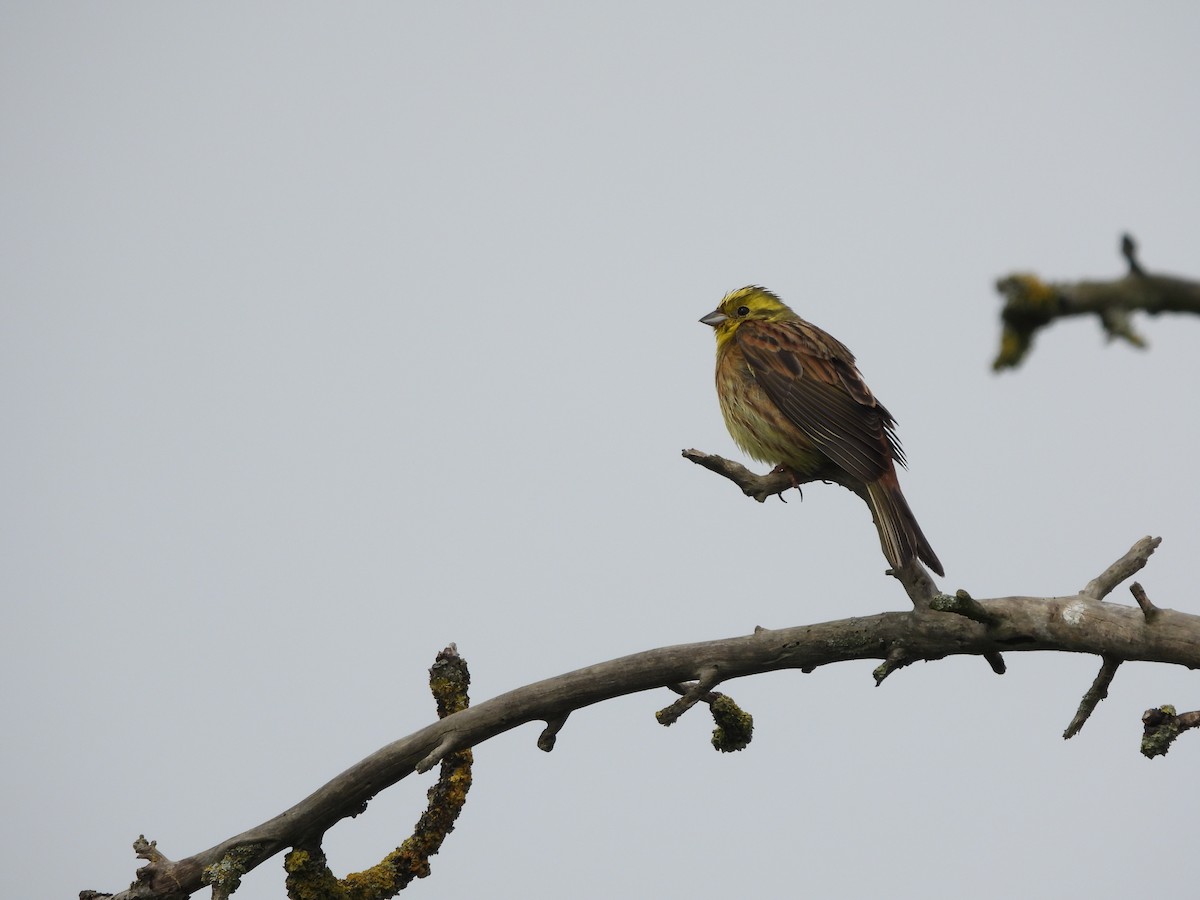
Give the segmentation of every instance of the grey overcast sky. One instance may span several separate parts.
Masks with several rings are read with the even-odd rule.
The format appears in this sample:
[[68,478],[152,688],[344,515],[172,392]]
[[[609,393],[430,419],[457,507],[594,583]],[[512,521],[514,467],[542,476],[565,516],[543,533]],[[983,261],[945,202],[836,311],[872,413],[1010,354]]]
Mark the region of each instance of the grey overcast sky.
[[[1119,233],[1134,232],[1147,267],[1198,277],[1200,6],[1194,3],[109,3],[11,2],[0,5],[0,301],[3,741],[0,798],[8,823],[0,897],[51,897],[126,886],[137,864],[128,845],[141,832],[178,859],[275,815],[363,756],[433,719],[424,673],[438,650],[453,640],[471,663],[474,699],[639,649],[905,608],[861,502],[840,488],[811,485],[801,503],[753,505],[728,483],[680,459],[684,446],[737,456],[712,390],[712,333],[697,321],[728,289],[761,282],[852,347],[870,384],[896,416],[911,466],[901,483],[948,573],[941,586],[983,596],[1072,593],[1148,532],[1165,539],[1141,580],[1157,604],[1200,613],[1191,567],[1200,546],[1196,468],[1200,323],[1187,317],[1140,321],[1152,349],[1107,346],[1090,320],[1052,328],[1022,371],[995,377],[996,277],[1020,269],[1063,280],[1120,276]],[[744,680],[724,687],[756,716],[755,742],[744,753],[716,755],[699,712],[667,731],[652,719],[670,695],[633,696],[576,714],[547,756],[531,725],[481,746],[467,809],[416,895],[518,897],[1121,897],[1192,890],[1199,739],[1152,763],[1137,754],[1142,709],[1164,702],[1198,706],[1195,675],[1140,664],[1123,667],[1104,706],[1074,741],[1060,736],[1099,665],[1095,658],[1010,654],[1004,679],[973,657],[910,667],[875,689],[869,662]],[[413,777],[328,835],[338,872],[366,867],[408,834],[431,781]],[[238,898],[283,897],[281,857],[249,875]]]

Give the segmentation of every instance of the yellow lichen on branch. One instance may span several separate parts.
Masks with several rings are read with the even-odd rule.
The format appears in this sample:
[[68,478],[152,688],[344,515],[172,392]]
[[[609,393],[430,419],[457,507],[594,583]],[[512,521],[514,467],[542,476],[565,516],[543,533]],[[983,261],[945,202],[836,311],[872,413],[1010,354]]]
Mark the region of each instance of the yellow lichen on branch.
[[[469,747],[447,753],[442,759],[438,781],[427,793],[428,803],[410,837],[372,868],[337,879],[328,868],[320,847],[293,849],[285,858],[287,892],[290,900],[385,900],[394,896],[415,878],[423,878],[430,874],[430,857],[437,853],[461,811],[472,782],[473,753]],[[452,645],[439,654],[430,672],[430,683],[440,719],[467,708],[469,679],[466,663]]]

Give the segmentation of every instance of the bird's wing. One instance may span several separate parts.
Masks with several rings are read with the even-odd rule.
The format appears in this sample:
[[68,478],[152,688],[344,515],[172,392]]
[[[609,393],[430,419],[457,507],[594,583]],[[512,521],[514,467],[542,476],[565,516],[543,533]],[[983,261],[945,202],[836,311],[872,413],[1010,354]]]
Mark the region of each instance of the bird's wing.
[[873,482],[888,470],[890,459],[903,464],[903,454],[894,433],[892,416],[876,400],[859,373],[849,350],[832,336],[802,320],[779,322],[746,322],[738,327],[734,337],[754,372],[757,382],[793,425],[800,429],[829,460],[864,482]]

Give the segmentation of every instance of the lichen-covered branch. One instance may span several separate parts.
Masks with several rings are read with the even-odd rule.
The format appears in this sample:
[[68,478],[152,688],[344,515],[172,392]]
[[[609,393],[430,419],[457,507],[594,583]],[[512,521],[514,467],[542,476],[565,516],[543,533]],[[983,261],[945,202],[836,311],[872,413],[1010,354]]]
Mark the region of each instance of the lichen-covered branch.
[[[716,726],[712,736],[712,744],[719,752],[733,752],[743,750],[749,745],[753,732],[753,717],[739,707],[735,701],[727,695],[705,689],[703,680],[690,685],[684,684],[668,685],[667,687],[685,699],[694,698],[708,705]],[[677,714],[673,714],[673,705],[655,714],[660,724],[670,727],[687,709],[681,709]],[[686,708],[694,704],[693,700]]]
[[1109,340],[1122,339],[1137,347],[1145,347],[1145,340],[1132,328],[1131,313],[1139,311],[1154,315],[1164,312],[1200,313],[1200,281],[1146,272],[1138,261],[1133,237],[1124,235],[1121,250],[1130,270],[1125,277],[1111,281],[1045,282],[1033,274],[1016,273],[997,279],[996,289],[1005,299],[1001,312],[1002,330],[999,350],[992,367],[997,370],[1017,367],[1030,351],[1036,334],[1057,319],[1082,315],[1096,315]]
[[[328,868],[319,841],[292,850],[285,858],[287,893],[290,900],[389,900],[413,880],[430,875],[430,857],[438,852],[462,810],[472,782],[473,751],[469,747],[442,754],[439,780],[427,793],[427,807],[414,827],[413,834],[375,866],[338,880]],[[440,719],[468,708],[469,672],[465,661],[452,644],[439,654],[430,672],[430,686]]]
[[1184,731],[1200,726],[1200,711],[1194,711],[1178,714],[1173,705],[1164,705],[1157,708],[1146,710],[1142,718],[1144,731],[1142,742],[1141,752],[1148,758],[1165,755],[1176,738]]
[[954,596],[942,595],[935,597],[930,607],[936,611],[956,613],[986,626],[996,624],[995,616],[973,599],[967,591],[961,589],[956,592]]
[[[690,701],[710,702],[707,687],[749,675],[789,669],[808,672],[825,665],[853,660],[883,660],[875,675],[879,682],[913,661],[941,659],[953,655],[999,656],[1001,652],[1059,651],[1090,654],[1116,661],[1136,660],[1200,668],[1200,617],[1160,607],[1151,622],[1139,607],[1106,602],[1084,592],[1075,595],[962,600],[956,610],[942,612],[925,607],[781,629],[760,629],[742,636],[654,649],[604,662],[521,687],[445,717],[376,751],[279,816],[186,859],[172,862],[147,842],[140,854],[151,861],[132,888],[117,898],[186,898],[203,886],[203,871],[240,848],[253,848],[249,859],[237,859],[241,872],[288,848],[310,849],[306,864],[319,865],[310,854],[326,831],[343,818],[361,813],[376,794],[417,771],[419,764],[444,747],[469,748],[528,722],[546,722],[557,734],[571,711],[635,692],[682,686]],[[714,716],[725,733],[718,741],[718,749],[736,749],[749,738],[750,719],[733,706],[712,702]],[[1149,556],[1158,540],[1142,539],[1133,549]]]
[[[471,784],[472,750],[468,747],[443,754],[439,779],[427,793],[428,803],[411,836],[373,868],[338,879],[327,867],[321,844],[326,829],[336,822],[364,811],[369,799],[339,783],[358,768],[350,770],[289,811],[263,825],[185,860],[172,861],[141,835],[134,843],[135,854],[149,863],[137,871],[137,879],[128,890],[115,895],[83,890],[80,900],[132,900],[136,898],[185,898],[206,885],[212,886],[214,900],[225,900],[239,887],[241,876],[289,846],[294,848],[285,859],[288,897],[297,900],[383,900],[393,897],[412,880],[429,874],[429,857],[437,853],[461,811]],[[470,678],[466,663],[453,643],[438,654],[430,672],[430,685],[441,720],[467,709]]]

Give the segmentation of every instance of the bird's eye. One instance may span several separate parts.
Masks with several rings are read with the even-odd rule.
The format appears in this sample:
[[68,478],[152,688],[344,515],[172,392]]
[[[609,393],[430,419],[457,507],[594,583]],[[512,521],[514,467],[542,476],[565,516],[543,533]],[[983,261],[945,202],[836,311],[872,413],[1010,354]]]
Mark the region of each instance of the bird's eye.
[[744,317],[748,315],[750,311],[747,306],[741,306],[735,311],[739,317]]

